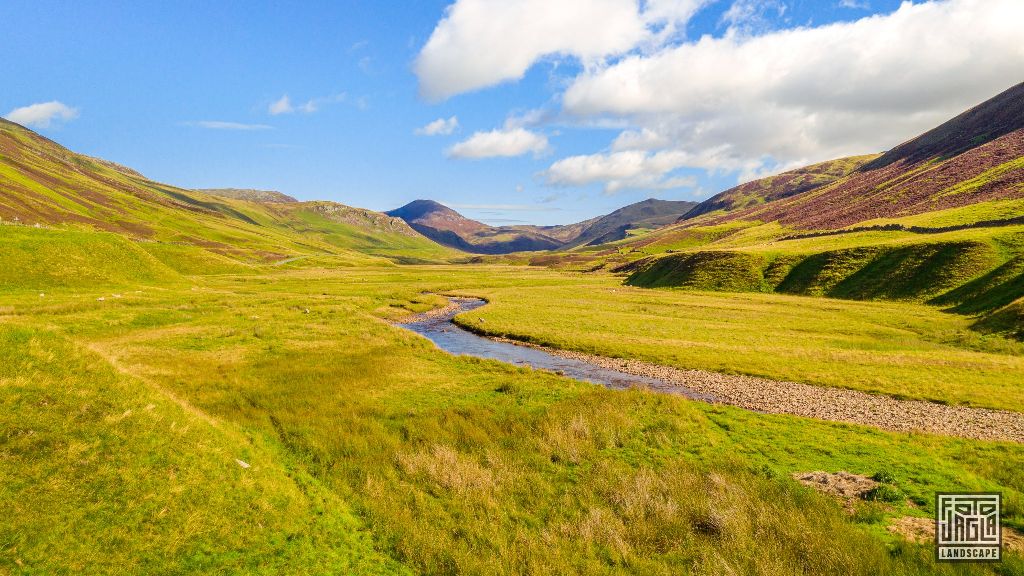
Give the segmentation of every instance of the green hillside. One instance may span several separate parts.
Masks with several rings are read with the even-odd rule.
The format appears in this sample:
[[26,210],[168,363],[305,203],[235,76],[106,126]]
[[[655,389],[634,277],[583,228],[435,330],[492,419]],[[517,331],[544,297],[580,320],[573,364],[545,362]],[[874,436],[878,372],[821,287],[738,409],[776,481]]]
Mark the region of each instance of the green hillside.
[[643,287],[674,287],[707,290],[772,292],[864,300],[880,299],[930,303],[950,311],[974,316],[976,329],[1021,336],[1019,299],[1024,298],[1024,114],[1024,83],[885,154],[849,158],[818,164],[738,186],[703,202],[676,223],[623,240],[582,248],[568,255],[535,256],[530,263],[581,270],[610,270],[625,275],[627,284]]
[[[241,264],[258,265],[311,255],[352,257],[360,254],[402,261],[435,261],[449,258],[456,253],[438,245],[412,230],[403,221],[374,212],[330,202],[286,202],[270,203],[214,196],[154,182],[131,170],[109,162],[77,154],[12,122],[0,121],[0,223],[116,233],[137,242],[195,247],[220,259],[191,250],[187,268],[194,273],[202,270],[195,265],[209,259],[215,270],[225,268],[224,257]],[[180,258],[186,249],[153,248],[154,255],[171,257],[175,250]],[[0,234],[13,234],[8,226],[2,226]]]
[[912,216],[935,211],[960,208],[980,203],[1024,198],[1024,82],[950,120],[942,125],[897,147],[833,184],[754,209],[731,213],[725,218],[743,220],[775,221],[798,229],[826,230],[848,227],[869,220]]
[[758,206],[822,187],[846,177],[867,163],[878,158],[878,154],[844,158],[820,163],[742,184],[718,194],[701,203],[679,219],[690,219],[713,212],[728,212]]

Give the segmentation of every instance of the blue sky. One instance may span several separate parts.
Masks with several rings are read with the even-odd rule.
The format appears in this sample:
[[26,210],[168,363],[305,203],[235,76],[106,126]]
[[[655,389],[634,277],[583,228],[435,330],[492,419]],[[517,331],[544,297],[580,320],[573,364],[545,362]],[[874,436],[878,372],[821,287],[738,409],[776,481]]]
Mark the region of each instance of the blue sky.
[[249,2],[60,2],[7,0],[1,4],[0,111],[75,150],[128,165],[155,179],[184,187],[246,187],[279,190],[304,200],[325,199],[378,210],[392,209],[416,198],[435,198],[483,221],[552,224],[581,220],[645,198],[702,199],[745,179],[840,155],[882,150],[1020,81],[1024,51],[1010,23],[1022,21],[1017,0],[955,0],[913,4],[879,0],[646,0],[504,0],[321,2],[301,5]]

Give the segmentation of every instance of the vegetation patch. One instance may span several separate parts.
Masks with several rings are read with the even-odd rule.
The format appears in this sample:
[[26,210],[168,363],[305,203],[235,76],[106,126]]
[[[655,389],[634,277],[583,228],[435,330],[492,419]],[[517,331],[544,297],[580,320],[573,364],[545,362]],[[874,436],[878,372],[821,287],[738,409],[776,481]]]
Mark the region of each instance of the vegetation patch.
[[704,251],[695,253],[673,254],[656,259],[646,267],[632,274],[628,279],[627,284],[636,286],[655,287],[676,286],[708,290],[739,291],[759,291],[764,284],[763,261],[759,256],[739,252],[723,251]]
[[184,280],[177,273],[141,248],[138,244],[118,235],[86,232],[54,230],[5,225],[0,228],[0,289],[41,289],[53,287],[88,287],[119,286],[136,283],[174,283]]

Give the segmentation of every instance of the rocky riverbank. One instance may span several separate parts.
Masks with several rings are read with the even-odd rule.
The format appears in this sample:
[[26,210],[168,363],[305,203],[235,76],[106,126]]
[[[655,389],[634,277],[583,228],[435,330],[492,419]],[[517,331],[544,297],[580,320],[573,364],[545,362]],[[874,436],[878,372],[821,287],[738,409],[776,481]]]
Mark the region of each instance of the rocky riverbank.
[[1024,443],[1024,414],[1014,412],[959,406],[952,406],[917,400],[904,400],[847,389],[819,386],[740,375],[735,375],[699,370],[685,370],[638,360],[617,359],[539,346],[501,338],[493,339],[543,349],[550,353],[641,376],[657,378],[715,398],[716,402],[768,413],[785,414],[871,426],[887,430],[903,432],[923,432],[985,440],[1000,440]]

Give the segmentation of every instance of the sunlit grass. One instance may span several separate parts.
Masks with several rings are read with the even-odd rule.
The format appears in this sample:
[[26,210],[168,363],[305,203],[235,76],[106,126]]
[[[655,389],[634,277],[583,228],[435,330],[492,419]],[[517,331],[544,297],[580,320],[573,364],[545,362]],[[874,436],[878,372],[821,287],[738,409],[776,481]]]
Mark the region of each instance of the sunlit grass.
[[489,306],[459,317],[460,321],[486,331],[543,344],[607,356],[637,358],[671,366],[747,374],[822,385],[852,388],[904,397],[1024,411],[1024,387],[1019,375],[1024,373],[1024,344],[996,336],[984,336],[970,330],[971,320],[927,306],[900,303],[860,302],[766,294],[733,294],[681,291],[655,291],[622,287],[596,281],[582,286],[524,288],[476,291],[494,300]]
[[[847,369],[878,353],[919,351],[935,361],[955,352],[972,362],[991,357],[1020,358],[997,340],[956,343],[945,330],[960,327],[932,308],[822,301],[798,298],[642,291],[617,287],[615,279],[524,268],[450,266],[349,268],[194,278],[179,287],[125,289],[119,298],[82,288],[6,292],[1,310],[4,408],[0,474],[20,480],[1,484],[0,501],[18,513],[0,515],[0,567],[14,571],[184,572],[196,570],[365,573],[373,570],[479,574],[650,573],[938,573],[929,547],[901,544],[878,523],[888,514],[928,514],[935,489],[1002,490],[1007,524],[1021,525],[1024,449],[1014,445],[906,434],[716,407],[638,391],[614,392],[549,374],[471,358],[453,357],[381,319],[441,303],[431,292],[457,291],[491,297],[486,325],[507,323],[538,338],[546,333],[570,347],[593,334],[592,349],[670,360],[692,348],[674,327],[702,317],[708,334],[737,337],[742,327],[793,348],[801,334],[809,357],[792,365],[810,371],[820,350],[863,351]],[[834,501],[797,485],[788,474],[815,469],[894,473],[898,487],[915,502],[850,518]],[[83,457],[111,463],[110,472],[78,464]],[[652,346],[653,337],[676,332],[672,345]],[[701,357],[712,369],[714,357],[743,355],[722,350]],[[651,339],[631,349],[645,325]],[[887,317],[896,309],[906,314],[902,325]],[[774,371],[792,360],[765,360]],[[825,332],[850,323],[831,340]],[[872,369],[885,372],[884,356]],[[770,321],[786,310],[790,319]]]

